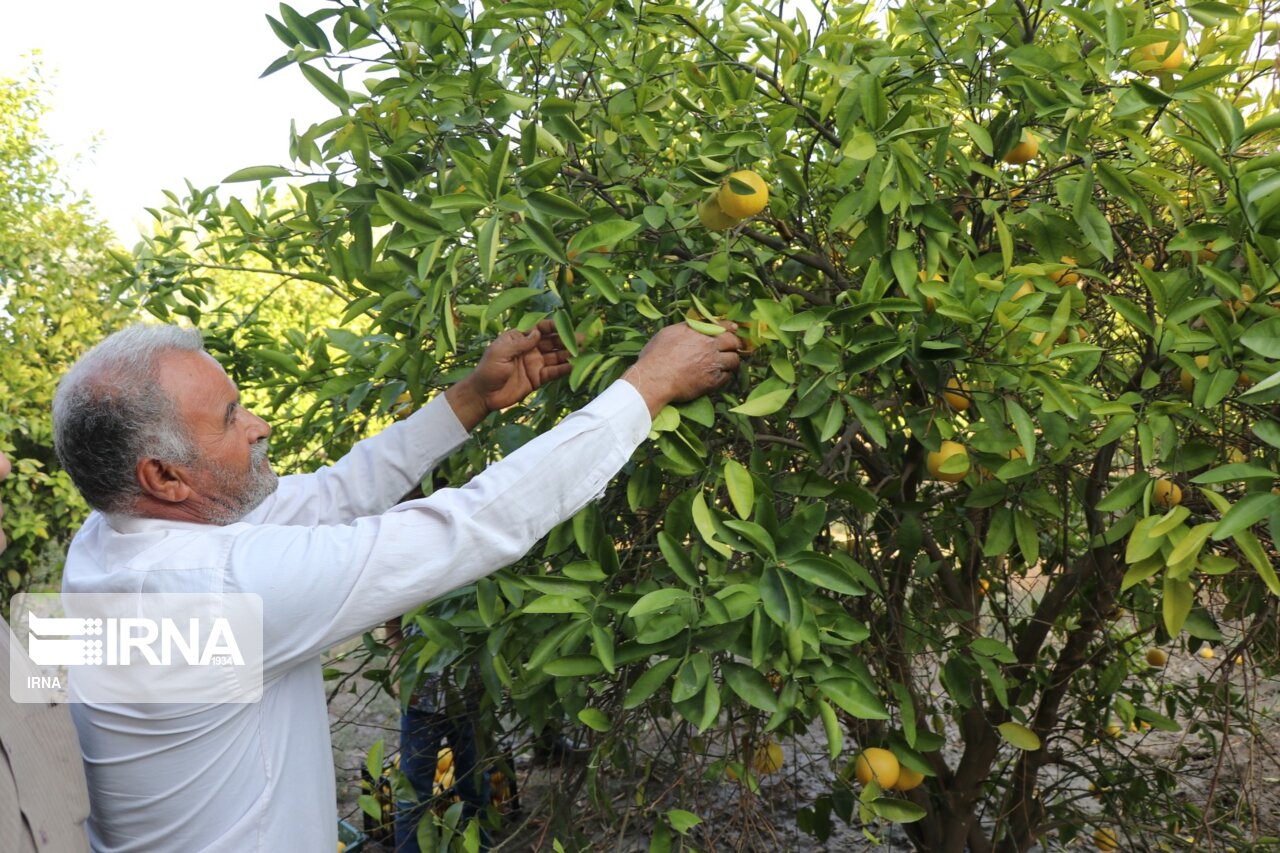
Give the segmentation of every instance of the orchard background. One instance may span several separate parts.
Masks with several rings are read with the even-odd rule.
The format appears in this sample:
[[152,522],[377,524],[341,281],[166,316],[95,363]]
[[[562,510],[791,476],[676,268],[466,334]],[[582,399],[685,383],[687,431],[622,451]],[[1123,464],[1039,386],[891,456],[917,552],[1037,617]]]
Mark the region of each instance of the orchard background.
[[[659,325],[725,319],[739,323],[751,358],[722,395],[660,413],[652,436],[603,499],[557,529],[520,564],[409,615],[422,634],[397,654],[370,635],[366,676],[405,695],[423,672],[443,674],[456,696],[476,696],[493,766],[518,776],[505,743],[525,731],[573,733],[592,750],[513,825],[488,817],[521,844],[569,849],[630,844],[638,832],[653,850],[779,847],[760,805],[819,735],[825,791],[795,803],[791,823],[816,846],[846,824],[929,851],[1017,851],[1085,843],[1104,849],[1276,849],[1280,811],[1264,780],[1275,779],[1280,419],[1280,118],[1276,117],[1280,3],[1085,0],[789,5],[599,2],[335,3],[281,9],[268,22],[288,50],[266,71],[303,74],[333,105],[332,119],[294,132],[279,165],[249,166],[226,179],[249,187],[238,197],[193,187],[156,212],[156,234],[130,253],[114,251],[115,294],[164,320],[189,319],[276,429],[272,448],[287,470],[316,467],[458,378],[498,330],[552,316],[566,341],[580,334],[571,378],[487,422],[426,488],[460,484],[610,384]],[[855,780],[855,756],[874,747],[920,777],[916,786]],[[443,807],[420,828],[425,844],[475,849],[479,833]],[[758,174],[769,195],[763,211],[729,223],[703,206],[751,194],[738,171]],[[1184,781],[1211,754],[1208,793],[1187,797]]]

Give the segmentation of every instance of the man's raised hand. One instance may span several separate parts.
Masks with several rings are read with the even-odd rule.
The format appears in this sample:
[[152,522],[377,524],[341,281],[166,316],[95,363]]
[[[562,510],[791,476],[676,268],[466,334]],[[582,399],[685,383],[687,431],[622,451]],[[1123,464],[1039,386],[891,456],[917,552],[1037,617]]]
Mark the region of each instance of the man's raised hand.
[[725,332],[714,336],[706,335],[682,323],[662,328],[643,348],[636,363],[622,377],[638,389],[654,417],[666,404],[692,400],[726,384],[734,375],[740,364],[739,350],[741,342],[736,333],[737,325],[725,322]]
[[568,361],[569,355],[551,320],[543,320],[527,333],[511,330],[504,332],[488,346],[474,371],[446,391],[446,398],[464,427],[470,430],[490,412],[516,404],[546,383],[569,374],[572,368]]

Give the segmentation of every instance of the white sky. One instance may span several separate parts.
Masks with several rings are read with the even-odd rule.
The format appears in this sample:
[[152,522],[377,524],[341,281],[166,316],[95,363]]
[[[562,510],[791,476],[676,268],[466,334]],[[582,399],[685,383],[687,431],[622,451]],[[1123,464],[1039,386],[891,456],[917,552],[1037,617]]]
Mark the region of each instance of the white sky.
[[[22,56],[38,49],[55,91],[43,127],[59,149],[59,158],[73,184],[91,197],[97,210],[127,247],[136,242],[140,226],[149,233],[151,218],[143,209],[163,204],[162,188],[182,192],[186,177],[200,187],[212,185],[240,167],[288,163],[289,121],[296,118],[300,130],[333,114],[335,109],[308,85],[294,66],[260,80],[257,75],[286,49],[267,25],[265,13],[279,18],[278,3],[265,0],[121,0],[112,3],[101,0],[30,0],[5,4],[0,30],[0,77],[11,76],[29,63]],[[305,13],[320,7],[321,3],[299,0],[291,5]]]

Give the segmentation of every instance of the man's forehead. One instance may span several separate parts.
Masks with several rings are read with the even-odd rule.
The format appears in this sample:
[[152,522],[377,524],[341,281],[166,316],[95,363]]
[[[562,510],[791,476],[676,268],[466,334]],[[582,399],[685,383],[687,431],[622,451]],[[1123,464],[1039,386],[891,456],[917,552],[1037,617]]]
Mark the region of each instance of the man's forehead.
[[174,351],[162,355],[159,360],[159,377],[161,385],[172,394],[179,404],[192,404],[203,408],[211,406],[219,408],[238,393],[236,387],[216,360],[206,352]]

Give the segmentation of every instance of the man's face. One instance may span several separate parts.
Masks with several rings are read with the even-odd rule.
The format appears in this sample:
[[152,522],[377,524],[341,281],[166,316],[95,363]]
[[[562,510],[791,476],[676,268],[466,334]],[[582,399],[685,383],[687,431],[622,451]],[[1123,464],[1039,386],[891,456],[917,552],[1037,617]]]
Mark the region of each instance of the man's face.
[[[0,453],[0,481],[4,480],[11,471],[11,465],[7,457],[2,453]],[[2,528],[0,528],[0,552],[4,552],[7,542]],[[4,510],[3,505],[0,503],[0,519],[3,519]]]
[[277,478],[267,457],[269,425],[240,405],[238,389],[215,360],[208,353],[179,351],[168,354],[161,363],[159,382],[175,402],[179,415],[198,454],[196,463],[186,469],[188,484],[207,504],[207,521],[216,524],[229,524],[238,521],[274,492],[277,486]]

